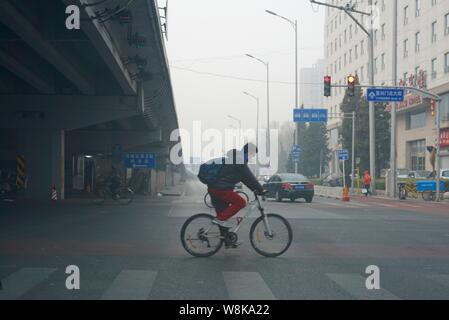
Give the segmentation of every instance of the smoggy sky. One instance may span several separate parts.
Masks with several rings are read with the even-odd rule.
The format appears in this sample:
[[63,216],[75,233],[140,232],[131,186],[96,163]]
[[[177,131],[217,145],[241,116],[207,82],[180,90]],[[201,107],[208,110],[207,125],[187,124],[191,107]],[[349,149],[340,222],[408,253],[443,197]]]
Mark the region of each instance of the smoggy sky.
[[[270,121],[291,121],[295,101],[294,80],[294,29],[288,22],[266,13],[266,8],[292,20],[299,19],[299,68],[310,66],[323,56],[324,7],[312,6],[308,0],[169,0],[168,19],[168,39],[166,43],[177,110],[180,127],[191,131],[193,121],[201,120],[203,128],[229,129],[231,125],[237,127],[238,123],[227,116],[231,115],[241,119],[243,129],[256,128],[256,102],[241,92],[246,91],[260,97],[260,109],[261,125],[266,125],[266,70],[263,64],[245,56],[246,52],[270,62],[270,77],[272,81],[290,82],[292,84],[282,84],[270,83]],[[231,79],[196,73],[203,72],[241,78],[258,79],[262,82]],[[187,71],[178,68],[192,69],[196,72]],[[161,0],[159,4],[163,5],[166,1]]]

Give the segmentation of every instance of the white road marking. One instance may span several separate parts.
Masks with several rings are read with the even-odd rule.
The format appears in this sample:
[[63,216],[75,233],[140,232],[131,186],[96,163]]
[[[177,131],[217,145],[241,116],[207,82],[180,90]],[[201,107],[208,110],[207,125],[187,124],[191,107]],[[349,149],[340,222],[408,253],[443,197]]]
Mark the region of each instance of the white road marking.
[[0,290],[0,300],[9,300],[16,299],[23,295],[28,291],[40,283],[48,278],[51,274],[57,270],[52,268],[23,268],[18,271],[1,280],[2,282],[3,290]]
[[372,290],[367,289],[365,285],[366,278],[363,277],[357,274],[325,274],[333,281],[355,298],[359,300],[399,300],[401,299],[388,291],[384,289]]
[[223,272],[224,279],[230,300],[274,300],[276,299],[270,289],[262,278],[259,273],[255,272]]
[[106,291],[101,298],[103,300],[144,300],[148,298],[157,275],[157,271],[145,270],[123,270],[114,280],[110,286]]

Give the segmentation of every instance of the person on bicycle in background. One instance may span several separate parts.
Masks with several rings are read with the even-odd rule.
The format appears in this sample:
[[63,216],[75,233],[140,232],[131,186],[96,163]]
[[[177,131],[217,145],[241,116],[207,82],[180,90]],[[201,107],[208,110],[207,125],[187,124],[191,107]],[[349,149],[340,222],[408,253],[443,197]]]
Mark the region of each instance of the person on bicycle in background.
[[245,207],[247,203],[238,193],[234,191],[235,186],[240,182],[246,185],[252,191],[260,195],[264,195],[264,190],[262,186],[258,181],[248,166],[248,162],[257,154],[258,150],[254,144],[249,143],[244,146],[242,150],[231,150],[228,154],[229,159],[223,166],[214,182],[208,185],[208,191],[211,196],[212,203],[215,209],[217,216],[213,223],[225,228],[230,228],[226,221],[238,213],[241,209]]
[[109,176],[106,181],[109,183],[110,191],[111,193],[114,198],[118,198],[119,196],[119,192],[121,184],[121,179],[117,169],[115,166],[112,166],[112,168]]

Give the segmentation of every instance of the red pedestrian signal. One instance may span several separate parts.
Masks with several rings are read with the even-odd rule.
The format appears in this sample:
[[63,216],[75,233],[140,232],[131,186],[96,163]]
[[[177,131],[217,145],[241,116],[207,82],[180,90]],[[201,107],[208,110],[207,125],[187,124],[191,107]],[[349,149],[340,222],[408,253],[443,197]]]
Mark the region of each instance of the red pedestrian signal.
[[349,96],[353,97],[355,94],[356,77],[352,75],[351,75],[347,77],[348,95]]
[[331,96],[331,76],[325,76],[324,79],[324,96],[327,97]]

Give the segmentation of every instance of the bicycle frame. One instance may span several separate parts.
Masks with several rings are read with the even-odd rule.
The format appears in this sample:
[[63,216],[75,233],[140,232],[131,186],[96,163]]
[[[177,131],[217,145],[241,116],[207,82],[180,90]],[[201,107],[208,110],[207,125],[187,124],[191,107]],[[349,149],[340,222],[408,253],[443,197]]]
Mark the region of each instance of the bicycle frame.
[[[255,194],[255,200],[251,201],[246,208],[245,207],[246,212],[237,225],[234,229],[229,231],[237,234],[243,224],[250,216],[256,208],[264,219],[264,224],[269,236],[273,236],[272,231],[268,221],[267,215],[265,213],[264,209],[261,204],[259,197]],[[211,229],[209,227],[209,229],[205,231],[207,232]]]

